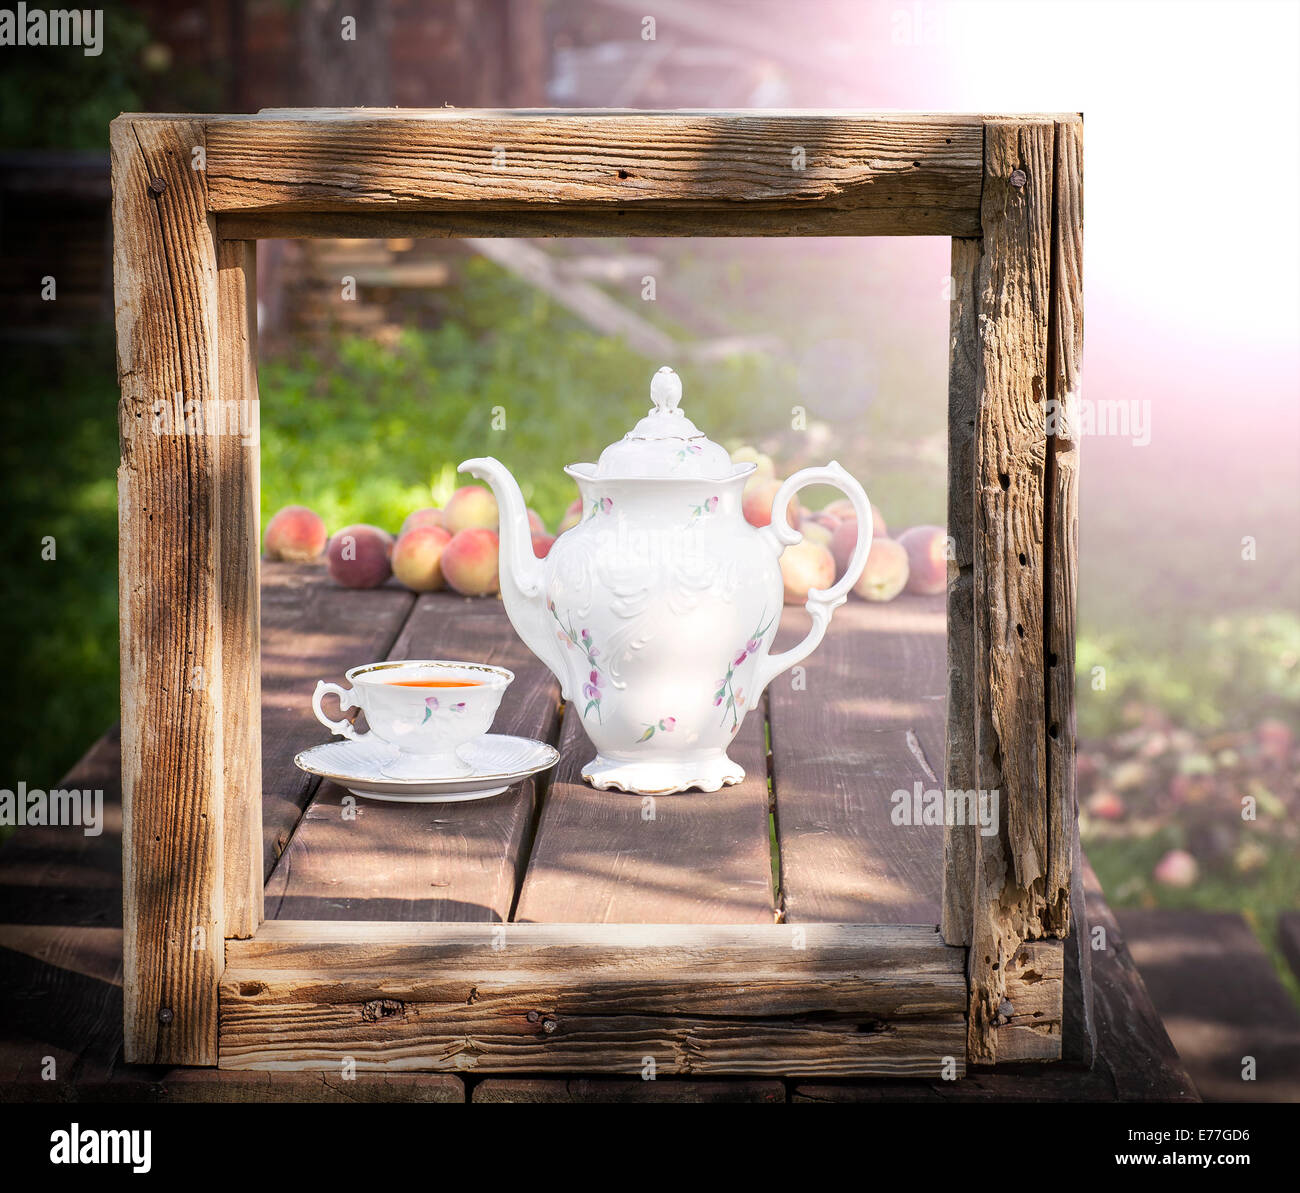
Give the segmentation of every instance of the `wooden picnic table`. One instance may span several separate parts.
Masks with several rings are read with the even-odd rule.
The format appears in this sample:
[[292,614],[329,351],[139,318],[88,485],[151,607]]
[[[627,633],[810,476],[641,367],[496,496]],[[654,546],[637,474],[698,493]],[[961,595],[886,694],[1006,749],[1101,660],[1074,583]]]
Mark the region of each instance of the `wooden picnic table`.
[[[263,802],[267,919],[689,923],[938,923],[943,827],[891,823],[892,791],[942,785],[946,678],[944,598],[906,596],[883,606],[853,600],[839,611],[820,650],[807,663],[804,688],[782,676],[768,693],[769,745],[762,716],[748,717],[732,750],[749,777],[733,789],[659,797],[650,816],[640,797],[592,790],[578,773],[592,752],[573,709],[563,709],[556,682],[516,637],[498,600],[410,594],[394,584],[365,592],[334,587],[319,566],[266,563],[262,591]],[[4,951],[4,1019],[0,1031],[0,1099],[564,1101],[635,1100],[1195,1100],[1194,1091],[1153,1008],[1094,879],[1087,890],[1090,921],[1107,928],[1107,948],[1092,954],[1097,1059],[1090,1069],[1068,1064],[973,1069],[963,1080],[782,1081],[769,1079],[473,1078],[427,1073],[267,1073],[132,1066],[121,1063],[121,835],[117,739],[112,732],[96,743],[59,786],[104,789],[107,827],[98,838],[74,828],[24,828],[0,855],[0,946]],[[358,799],[293,767],[296,752],[329,736],[310,711],[315,681],[340,678],[347,667],[385,657],[453,657],[489,661],[515,670],[493,730],[555,742],[562,754],[556,769],[489,799],[461,804],[402,805]],[[802,634],[802,610],[786,610],[779,648]],[[47,1056],[55,1058],[56,1080],[42,1079]]]

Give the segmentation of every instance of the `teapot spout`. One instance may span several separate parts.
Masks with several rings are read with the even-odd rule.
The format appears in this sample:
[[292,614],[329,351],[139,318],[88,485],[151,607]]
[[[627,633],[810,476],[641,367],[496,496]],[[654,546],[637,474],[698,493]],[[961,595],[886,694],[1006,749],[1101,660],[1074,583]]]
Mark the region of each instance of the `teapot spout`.
[[470,474],[488,485],[497,501],[499,513],[499,572],[501,596],[510,621],[524,643],[558,678],[562,686],[567,687],[566,673],[546,607],[544,563],[534,553],[526,504],[518,484],[508,469],[494,457],[468,459],[459,465],[458,472]]

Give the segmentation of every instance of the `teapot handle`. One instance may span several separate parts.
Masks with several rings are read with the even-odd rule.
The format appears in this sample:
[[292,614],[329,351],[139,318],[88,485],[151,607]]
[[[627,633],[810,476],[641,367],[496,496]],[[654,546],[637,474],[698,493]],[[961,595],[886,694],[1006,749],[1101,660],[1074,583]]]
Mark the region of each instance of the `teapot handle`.
[[814,484],[829,484],[841,490],[851,500],[857,516],[858,538],[844,575],[829,589],[810,589],[805,605],[813,624],[803,640],[787,651],[760,659],[756,672],[757,694],[761,694],[773,679],[808,656],[822,641],[834,610],[846,601],[848,592],[858,580],[865,565],[873,537],[872,507],[863,488],[842,466],[833,460],[828,466],[807,468],[796,472],[781,485],[774,498],[770,523],[758,531],[779,558],[787,546],[800,542],[802,534],[790,526],[788,520],[788,502],[799,490]]

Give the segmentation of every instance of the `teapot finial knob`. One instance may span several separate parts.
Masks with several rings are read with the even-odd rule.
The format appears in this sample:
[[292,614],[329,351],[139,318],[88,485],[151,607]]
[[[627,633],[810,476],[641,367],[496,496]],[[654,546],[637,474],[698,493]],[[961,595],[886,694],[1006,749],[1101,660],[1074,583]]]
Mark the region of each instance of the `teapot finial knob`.
[[658,411],[668,413],[676,411],[681,398],[682,387],[680,378],[670,366],[663,366],[654,375],[651,385],[651,398]]

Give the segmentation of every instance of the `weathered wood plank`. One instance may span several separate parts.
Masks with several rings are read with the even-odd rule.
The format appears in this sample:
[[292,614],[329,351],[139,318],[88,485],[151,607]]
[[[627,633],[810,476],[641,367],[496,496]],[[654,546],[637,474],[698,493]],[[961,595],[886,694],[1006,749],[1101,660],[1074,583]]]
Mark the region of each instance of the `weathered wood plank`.
[[651,207],[709,207],[730,213],[752,206],[779,209],[821,208],[852,213],[855,226],[882,234],[973,234],[977,232],[982,148],[978,125],[937,116],[771,113],[610,113],[596,118],[589,114],[448,112],[413,117],[360,110],[325,119],[278,113],[246,120],[223,118],[208,123],[207,173],[213,212],[387,210],[586,208],[606,211]]
[[[894,823],[895,791],[906,791],[908,813],[913,809],[916,783],[923,792],[941,786],[937,771],[943,758],[945,617],[943,597],[905,596],[885,605],[852,600],[839,610],[823,644],[804,668],[803,686],[796,688],[794,674],[778,677],[769,690],[780,882],[786,922],[938,923],[940,915],[943,824]],[[781,634],[803,636],[802,610],[786,609]]]
[[[331,783],[323,782],[267,884],[267,914],[280,919],[507,920],[529,845],[537,785],[530,779],[493,798],[461,804],[399,805],[359,799]],[[499,602],[438,593],[421,595],[387,656],[394,658],[466,658],[510,668],[517,676],[502,700],[492,731],[553,741],[558,732],[559,684],[514,634]]]
[[227,936],[250,936],[262,919],[262,866],[259,517],[260,501],[260,418],[256,366],[256,242],[217,241],[217,331],[219,395],[224,413],[219,458],[219,567],[221,612],[224,865],[224,930]]
[[203,144],[202,122],[118,120],[111,125],[117,350],[120,385],[119,568],[124,844],[124,977],[126,1054],[133,1062],[206,1064],[216,1063],[216,984],[222,965],[223,885],[222,611],[219,557],[220,437],[206,423],[201,434],[180,434],[156,423],[157,403],[197,402],[203,410],[218,396],[216,247],[208,219],[205,174],[191,168],[191,148]]
[[[975,664],[973,581],[975,494],[975,430],[978,413],[979,373],[978,294],[981,241],[956,238],[952,244],[948,401],[948,469],[947,528],[954,554],[949,562],[947,594],[947,697],[945,729],[945,785],[948,790],[967,791],[977,787],[974,678]],[[941,929],[945,940],[952,945],[969,945],[971,931],[976,825],[945,824]]]
[[1022,942],[1042,935],[1047,851],[1043,581],[1045,426],[1052,205],[1053,127],[1050,123],[1020,124],[991,121],[985,127],[985,183],[982,208],[984,240],[979,299],[980,349],[974,576],[978,788],[999,792],[999,833],[977,836],[970,960],[970,1059],[977,1064],[997,1061],[995,1022],[1005,996],[1007,966]]
[[320,782],[294,767],[293,756],[309,745],[329,738],[313,714],[310,700],[318,678],[339,680],[349,667],[387,657],[415,603],[415,596],[394,582],[375,590],[344,589],[332,584],[322,566],[263,561],[261,603],[262,799],[263,848],[262,873],[268,877],[289,841]]
[[648,1057],[665,1074],[754,1073],[931,1074],[963,1063],[965,989],[961,956],[925,927],[833,925],[787,926],[362,924],[267,921],[257,939],[230,942],[229,966],[222,988],[222,1067],[291,1069],[332,1067],[348,1054],[363,1068],[421,1068],[436,1071],[641,1073]]
[[763,716],[760,709],[747,717],[731,749],[732,757],[747,770],[744,782],[712,793],[689,792],[651,798],[594,789],[581,780],[581,768],[595,753],[573,708],[566,709],[560,759],[545,801],[514,917],[518,922],[589,923],[773,923],[774,907]]
[[1049,337],[1050,394],[1056,405],[1049,412],[1045,492],[1045,614],[1048,834],[1044,929],[1060,936],[1069,932],[1071,873],[1077,829],[1076,764],[1075,654],[1078,552],[1078,444],[1074,416],[1078,395],[1083,331],[1082,259],[1083,249],[1082,173],[1082,124],[1058,123],[1055,128],[1053,252]]
[[1274,966],[1244,919],[1239,914],[1167,909],[1148,910],[1122,909],[1115,913],[1147,989],[1180,1057],[1204,1100],[1222,1102],[1300,1102],[1300,1011],[1275,974]]
[[801,1084],[792,1089],[792,1101],[1058,1102],[1199,1102],[1194,1086],[1165,1031],[1093,872],[1083,865],[1084,886],[1075,906],[1087,909],[1087,917],[1096,930],[1091,951],[1095,979],[1097,1048],[1095,1063],[1085,1069],[1064,1065],[1014,1065],[969,1069],[962,1081],[912,1081]]
[[778,925],[616,924],[529,924],[378,922],[266,919],[254,938],[226,942],[228,962],[235,968],[274,971],[330,970],[343,973],[400,965],[450,968],[467,958],[481,964],[484,949],[509,956],[496,967],[549,966],[560,974],[581,960],[592,966],[644,965],[650,973],[727,971],[760,964],[772,970],[801,974],[820,967],[863,966],[862,972],[891,973],[940,984],[946,1009],[954,978],[961,983],[961,953],[944,945],[931,925],[832,924]]
[[1055,1060],[1060,1058],[1062,1049],[1064,972],[1064,948],[1058,939],[1024,943],[1009,963],[1006,979],[1006,996],[1000,1008],[996,1030],[996,1051],[1000,1062]]

